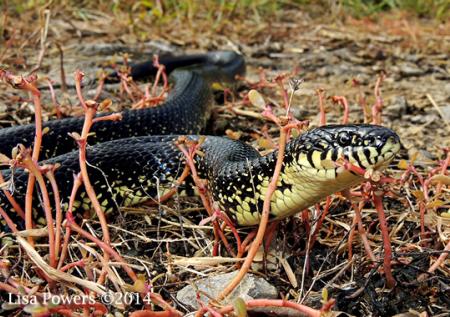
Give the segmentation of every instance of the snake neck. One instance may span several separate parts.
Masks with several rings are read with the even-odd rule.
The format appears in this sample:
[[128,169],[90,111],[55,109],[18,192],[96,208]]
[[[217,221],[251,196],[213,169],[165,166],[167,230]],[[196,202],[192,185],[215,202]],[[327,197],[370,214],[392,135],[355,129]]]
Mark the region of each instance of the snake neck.
[[[209,179],[209,186],[215,200],[238,225],[254,225],[259,223],[264,202],[276,165],[278,154],[277,150],[261,157],[258,152],[250,146],[243,143],[220,138],[209,137],[204,147],[206,155],[197,159],[197,166],[202,177]],[[360,178],[354,175],[344,175],[340,177],[341,182],[335,182],[336,174],[335,169],[323,170],[311,168],[306,164],[308,160],[303,151],[299,150],[299,143],[294,141],[286,146],[279,178],[276,189],[271,198],[270,218],[282,218],[298,212],[331,194],[358,182]],[[214,143],[214,148],[208,145]],[[221,145],[217,146],[218,141]]]
[[[255,225],[259,223],[267,191],[274,172],[278,154],[277,150],[261,157],[258,152],[250,146],[243,143],[220,138],[209,137],[204,147],[206,155],[197,160],[197,166],[202,177],[209,179],[209,185],[214,199],[238,225]],[[314,170],[303,168],[301,162],[302,158],[302,152],[298,152],[297,144],[294,140],[286,146],[283,162],[277,183],[277,187],[271,198],[270,218],[282,218],[298,212],[330,194],[340,189],[339,185],[330,185],[326,175],[317,175]],[[224,143],[219,146],[210,147],[209,143],[217,144],[219,142]],[[330,177],[335,175],[330,173]]]

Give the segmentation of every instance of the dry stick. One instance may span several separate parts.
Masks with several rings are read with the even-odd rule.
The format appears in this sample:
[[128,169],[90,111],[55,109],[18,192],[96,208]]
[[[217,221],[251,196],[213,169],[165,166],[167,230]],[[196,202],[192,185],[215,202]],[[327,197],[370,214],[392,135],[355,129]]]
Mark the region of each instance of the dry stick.
[[383,106],[383,100],[381,96],[381,93],[380,88],[383,81],[386,75],[382,72],[378,77],[375,86],[374,90],[374,94],[376,99],[374,104],[372,107],[372,123],[375,124],[381,124],[381,113]]
[[60,55],[60,67],[61,85],[61,89],[63,93],[67,92],[67,86],[65,73],[64,66],[64,53],[60,43],[56,42],[55,44],[57,47],[59,51]]
[[[25,214],[22,208],[17,202],[15,199],[7,189],[3,189],[3,192],[6,197],[13,208],[14,211],[23,219],[25,219]],[[0,171],[0,184],[2,184],[5,182],[3,176],[3,175]]]
[[281,129],[277,159],[273,175],[265,196],[260,222],[256,236],[250,248],[243,264],[237,275],[233,279],[219,295],[216,301],[221,301],[232,292],[241,281],[249,270],[256,254],[263,240],[268,221],[272,196],[277,187],[277,183],[281,170],[286,145],[289,135],[290,130],[293,126],[287,125]]
[[40,51],[38,56],[38,60],[37,64],[30,72],[31,75],[41,68],[42,62],[45,55],[46,49],[46,42],[48,33],[48,29],[51,13],[50,15],[50,10],[47,10],[47,9],[43,11],[45,20],[44,24],[41,28],[40,47],[41,45]]

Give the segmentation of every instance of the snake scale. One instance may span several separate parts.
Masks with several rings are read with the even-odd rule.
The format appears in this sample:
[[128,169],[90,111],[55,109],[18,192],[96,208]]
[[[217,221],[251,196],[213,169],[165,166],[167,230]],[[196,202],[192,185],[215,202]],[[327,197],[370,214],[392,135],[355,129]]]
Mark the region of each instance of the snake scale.
[[[197,55],[164,58],[160,61],[168,69],[173,87],[165,102],[158,107],[135,110],[125,110],[121,121],[100,121],[94,125],[87,152],[90,176],[100,203],[106,211],[112,212],[123,206],[131,206],[162,195],[169,190],[184,168],[184,157],[174,144],[180,134],[196,141],[208,120],[212,101],[211,82],[232,82],[236,75],[244,75],[245,65],[243,57],[233,52],[218,52]],[[362,177],[334,163],[343,158],[355,165],[367,169],[381,170],[388,165],[400,148],[399,137],[390,129],[374,125],[361,124],[357,125],[328,125],[309,130],[288,143],[277,188],[271,200],[271,218],[284,218],[312,205],[333,193],[353,186],[362,181]],[[243,226],[254,225],[259,222],[265,194],[275,167],[277,151],[262,156],[250,145],[224,137],[206,136],[200,150],[204,154],[196,156],[196,165],[200,176],[206,180],[215,201],[237,224]],[[43,138],[41,164],[61,164],[55,174],[61,193],[62,204],[67,207],[73,181],[73,175],[79,172],[78,155],[75,143],[68,133],[81,130],[83,117],[49,121],[44,124],[47,131]],[[34,135],[34,125],[27,125],[0,129],[0,152],[8,155],[18,142],[31,147]],[[16,169],[12,178],[10,170],[2,170],[4,180],[10,180],[13,185],[13,195],[19,203],[23,204],[28,173],[22,169]],[[132,78],[141,79],[155,73],[150,62],[132,66]],[[90,201],[82,190],[77,197],[75,207],[79,210],[90,209]],[[5,210],[12,211],[4,195],[0,192],[0,204]],[[35,221],[42,220],[42,211],[35,210]],[[39,206],[38,196],[35,206]]]

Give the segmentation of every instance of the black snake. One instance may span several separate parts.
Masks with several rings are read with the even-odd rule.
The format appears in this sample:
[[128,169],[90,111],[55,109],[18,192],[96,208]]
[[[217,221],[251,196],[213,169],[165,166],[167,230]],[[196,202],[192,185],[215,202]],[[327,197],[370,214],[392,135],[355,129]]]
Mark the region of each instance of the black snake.
[[[233,52],[213,52],[208,54],[161,59],[170,73],[173,88],[164,104],[154,108],[124,111],[122,121],[101,121],[95,124],[88,144],[97,144],[87,148],[90,177],[101,205],[108,211],[113,211],[122,206],[131,206],[162,195],[172,186],[184,167],[184,158],[174,143],[180,135],[191,134],[187,138],[197,139],[209,116],[212,99],[210,83],[220,81],[232,81],[236,75],[241,75],[246,71],[243,57]],[[367,169],[381,169],[388,165],[400,148],[399,137],[388,128],[372,125],[330,125],[313,129],[292,140],[287,146],[277,189],[272,197],[271,208],[271,218],[280,218],[288,216],[314,204],[330,194],[350,187],[362,181],[362,177],[334,163],[343,158],[355,165]],[[196,156],[196,163],[200,176],[206,179],[214,199],[238,225],[253,225],[258,223],[266,191],[273,173],[278,151],[262,156],[249,145],[223,137],[207,136],[201,146],[202,155]],[[42,146],[43,164],[61,164],[55,174],[61,193],[62,205],[67,206],[73,182],[73,175],[79,172],[78,155],[75,143],[68,133],[81,130],[84,118],[70,118],[46,122],[47,132],[44,136]],[[9,127],[0,131],[0,152],[8,155],[18,142],[31,147],[34,135],[34,125]],[[23,204],[28,173],[18,168],[14,173],[14,197]],[[149,62],[132,67],[133,78],[143,78],[154,72]],[[90,203],[85,192],[80,192],[76,202],[77,210],[90,209]],[[0,194],[0,204],[4,209],[11,210],[4,195]],[[2,170],[5,180],[11,179],[11,171]],[[40,205],[37,199],[35,206]]]

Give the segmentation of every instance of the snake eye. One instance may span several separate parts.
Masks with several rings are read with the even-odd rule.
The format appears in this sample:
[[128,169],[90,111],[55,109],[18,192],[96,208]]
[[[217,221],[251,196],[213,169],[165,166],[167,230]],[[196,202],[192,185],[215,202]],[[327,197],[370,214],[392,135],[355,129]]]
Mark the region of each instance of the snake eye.
[[376,138],[374,136],[370,135],[366,137],[364,143],[366,145],[372,145],[376,143]]
[[337,139],[340,146],[346,146],[350,145],[351,141],[352,141],[352,137],[349,133],[345,132],[340,132]]

